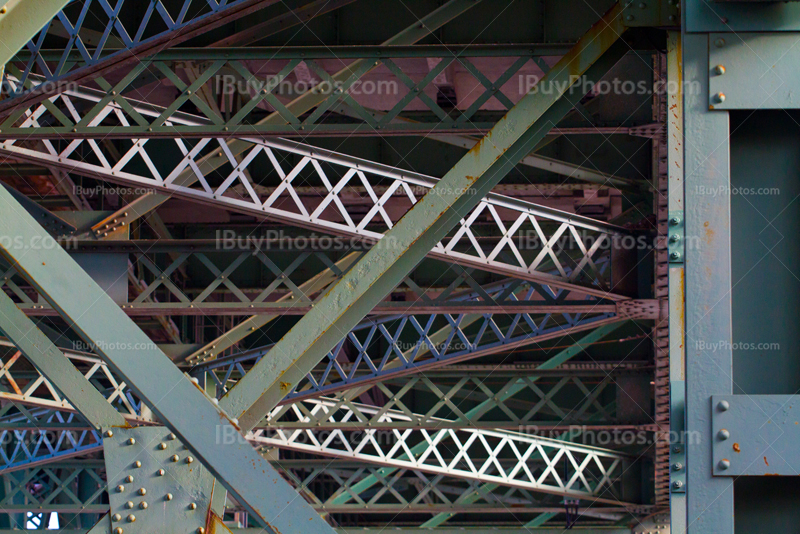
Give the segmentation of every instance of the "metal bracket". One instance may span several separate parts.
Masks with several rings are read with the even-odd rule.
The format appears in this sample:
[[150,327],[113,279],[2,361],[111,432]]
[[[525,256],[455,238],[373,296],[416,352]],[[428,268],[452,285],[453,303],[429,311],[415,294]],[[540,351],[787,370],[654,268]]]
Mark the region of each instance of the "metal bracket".
[[767,475],[796,476],[800,471],[800,452],[797,447],[800,436],[800,403],[795,395],[722,395],[712,397],[712,445],[713,475],[718,476],[763,476]]
[[670,435],[678,438],[670,444],[670,493],[686,493],[686,453],[684,440],[685,432],[685,381],[671,381],[670,386]]
[[798,109],[800,104],[794,93],[798,82],[797,65],[800,60],[800,50],[796,47],[798,33],[717,33],[709,35],[709,109],[720,110],[745,109]]
[[211,504],[214,478],[202,465],[191,456],[188,450],[169,430],[162,427],[141,427],[131,429],[115,428],[104,433],[104,443],[112,534],[129,534],[159,532],[201,532],[205,530]]
[[685,248],[684,243],[685,239],[684,228],[684,215],[683,211],[670,211],[668,221],[667,247],[669,254],[669,263],[678,263],[682,264],[684,262]]

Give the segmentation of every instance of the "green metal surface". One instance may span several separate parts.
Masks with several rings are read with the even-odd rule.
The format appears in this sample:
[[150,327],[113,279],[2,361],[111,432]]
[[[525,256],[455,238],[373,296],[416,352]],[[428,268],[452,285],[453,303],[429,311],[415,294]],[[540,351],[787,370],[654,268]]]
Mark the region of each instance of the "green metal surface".
[[15,304],[5,292],[0,291],[0,329],[42,373],[70,402],[97,429],[127,425],[126,421],[99,392],[74,366],[67,358]]

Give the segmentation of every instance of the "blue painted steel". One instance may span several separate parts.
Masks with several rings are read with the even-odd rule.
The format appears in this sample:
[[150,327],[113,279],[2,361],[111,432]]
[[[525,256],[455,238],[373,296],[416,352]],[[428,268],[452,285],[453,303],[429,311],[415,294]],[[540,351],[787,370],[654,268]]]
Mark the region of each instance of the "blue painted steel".
[[800,398],[794,395],[714,395],[712,403],[712,446],[714,476],[766,475],[800,476]]
[[[747,2],[704,0],[682,0],[685,11],[685,27],[687,32],[721,32],[796,31],[800,30],[800,5],[796,2],[763,1]],[[680,0],[674,0],[676,4]]]
[[784,33],[717,33],[709,35],[709,105],[718,110],[747,109],[800,109],[800,101],[797,97],[797,88],[800,83],[798,64],[800,60],[800,32]]
[[[686,218],[686,236],[699,236],[699,246],[686,248],[686,383],[687,436],[698,435],[701,439],[687,441],[687,520],[689,534],[731,534],[733,530],[733,487],[729,479],[713,477],[708,437],[711,423],[711,396],[732,393],[731,308],[731,265],[729,175],[729,124],[727,112],[709,112],[707,100],[708,82],[708,36],[688,34],[684,36],[684,79],[687,84],[697,83],[700,91],[686,91],[684,103]],[[720,195],[697,195],[701,187],[725,192]],[[704,345],[723,343],[724,349],[713,352],[703,350]]]

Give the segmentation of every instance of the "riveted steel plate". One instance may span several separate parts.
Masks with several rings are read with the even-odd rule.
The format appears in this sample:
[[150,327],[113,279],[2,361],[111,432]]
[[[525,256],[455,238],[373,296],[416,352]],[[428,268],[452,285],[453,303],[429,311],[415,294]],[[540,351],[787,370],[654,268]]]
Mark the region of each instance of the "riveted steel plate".
[[103,437],[109,494],[111,526],[112,533],[121,527],[124,534],[150,534],[154,532],[195,533],[205,525],[211,500],[214,477],[195,459],[189,463],[190,453],[182,443],[171,435],[169,429],[144,427],[132,429],[113,429],[113,437]]
[[793,395],[723,395],[712,397],[712,446],[714,466],[713,470],[715,476],[739,476],[743,475],[758,476],[776,475],[793,476],[800,475],[800,398]]
[[800,93],[797,88],[800,80],[800,72],[797,68],[800,58],[800,33],[753,33],[749,34],[720,33],[709,35],[709,107],[718,110],[747,109],[800,109]]
[[800,5],[796,2],[721,2],[714,0],[682,0],[686,14],[686,32],[757,31],[800,31]]

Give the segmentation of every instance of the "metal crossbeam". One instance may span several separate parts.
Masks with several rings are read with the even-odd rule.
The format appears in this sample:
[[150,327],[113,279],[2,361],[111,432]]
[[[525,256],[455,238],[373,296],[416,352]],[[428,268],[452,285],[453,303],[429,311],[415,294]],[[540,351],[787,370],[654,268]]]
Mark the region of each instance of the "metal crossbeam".
[[[369,242],[378,242],[397,225],[403,215],[421,203],[423,197],[439,183],[437,179],[286,140],[253,141],[254,145],[239,162],[222,139],[203,139],[191,146],[181,139],[156,141],[136,140],[116,165],[106,160],[95,140],[76,140],[63,145],[54,141],[43,141],[38,149],[25,147],[24,142],[11,140],[0,142],[0,153],[22,160],[41,163],[98,179],[160,191],[176,197],[204,203],[333,235]],[[494,272],[505,276],[522,278],[617,299],[625,298],[608,293],[610,286],[609,274],[598,273],[597,263],[607,257],[615,240],[631,234],[623,228],[528,202],[490,193],[460,220],[456,230],[448,233],[428,250],[430,257]],[[199,172],[203,155],[219,153],[229,158],[230,168],[220,184],[210,182]],[[342,199],[352,187],[365,187],[370,206],[356,214],[348,211]],[[153,164],[151,154],[169,154],[175,149],[184,156],[165,176]],[[297,195],[295,181],[321,182],[327,192],[324,198]],[[269,196],[258,194],[256,180],[247,177],[247,170],[279,185]],[[199,183],[194,187],[178,186],[178,179],[188,169]],[[494,238],[494,243],[482,243],[482,235]],[[239,193],[231,188],[240,183],[246,188]],[[388,180],[391,184],[381,191],[375,188]],[[553,262],[558,272],[551,275],[549,261]],[[482,221],[489,227],[477,228]],[[168,143],[170,148],[153,143]]]
[[274,348],[270,358],[262,360],[221,400],[221,405],[240,419],[245,430],[251,428],[282,399],[287,390],[293,389],[326,354],[387,292],[388,287],[400,281],[449,230],[468,214],[516,162],[544,137],[546,130],[572,107],[567,99],[562,99],[577,72],[593,78],[620,59],[622,50],[616,47],[605,57],[610,66],[601,62],[591,69],[592,65],[609,50],[623,31],[621,7],[617,6],[601,19],[589,33],[538,83],[547,85],[559,81],[563,86],[560,91],[532,92],[512,109],[473,150],[452,169],[387,235],[387,245],[372,249],[351,271],[326,294],[325,298],[290,330]]

